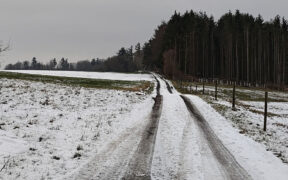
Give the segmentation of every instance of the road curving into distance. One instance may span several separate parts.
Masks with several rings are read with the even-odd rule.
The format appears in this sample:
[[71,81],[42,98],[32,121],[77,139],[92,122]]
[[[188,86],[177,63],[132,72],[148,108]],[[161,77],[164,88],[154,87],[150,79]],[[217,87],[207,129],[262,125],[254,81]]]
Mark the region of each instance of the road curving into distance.
[[118,138],[107,144],[104,149],[72,175],[65,179],[82,179],[86,180],[97,179],[111,180],[115,179],[130,180],[170,179],[187,179],[220,180],[224,179],[241,180],[249,180],[251,178],[244,168],[240,166],[233,156],[216,135],[193,103],[186,96],[182,95],[175,91],[172,91],[173,87],[163,77],[153,74],[157,84],[157,94],[154,98],[154,104],[150,114],[143,120],[139,120],[133,127],[119,135]]

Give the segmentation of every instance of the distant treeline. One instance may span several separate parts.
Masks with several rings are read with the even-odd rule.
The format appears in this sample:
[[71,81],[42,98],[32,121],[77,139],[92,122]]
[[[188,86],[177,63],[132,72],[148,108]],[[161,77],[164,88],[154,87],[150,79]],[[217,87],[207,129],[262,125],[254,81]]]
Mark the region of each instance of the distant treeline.
[[157,28],[152,38],[144,45],[142,49],[139,43],[135,46],[135,53],[132,47],[127,49],[121,48],[117,55],[105,60],[93,59],[89,61],[80,61],[76,63],[68,63],[68,59],[62,58],[59,63],[54,59],[47,64],[40,64],[34,57],[31,63],[27,61],[7,65],[6,69],[48,69],[92,71],[102,71],[133,72],[141,69],[158,71],[173,79],[219,79],[230,82],[234,81],[238,84],[242,85],[257,86],[263,86],[267,85],[279,88],[283,88],[288,85],[288,24],[286,20],[277,16],[266,23],[259,14],[258,18],[248,14],[241,13],[237,10],[234,14],[230,12],[225,14],[216,22],[212,16],[208,17],[205,13],[187,12],[182,15],[176,11],[168,22],[163,22]]
[[229,81],[235,81],[239,84],[244,85],[262,85],[267,84],[278,87],[283,87],[288,84],[288,24],[286,20],[277,16],[268,22],[264,22],[261,16],[256,17],[236,11],[234,14],[230,12],[225,14],[215,23],[213,17],[209,17],[204,13],[197,13],[190,11],[181,15],[176,12],[167,23],[163,22],[155,31],[154,35],[143,47],[144,56],[143,63],[145,67],[163,72],[167,76],[174,79],[186,78],[191,79],[195,78],[214,79],[216,78]]
[[132,45],[129,49],[121,48],[116,55],[105,60],[101,59],[84,60],[74,63],[69,63],[68,59],[63,58],[58,61],[54,58],[47,63],[42,63],[37,60],[34,56],[31,61],[18,62],[14,64],[9,64],[4,68],[7,70],[61,70],[80,71],[84,71],[113,72],[134,72],[142,69],[142,53],[141,47],[139,42],[135,47],[135,51],[134,52]]

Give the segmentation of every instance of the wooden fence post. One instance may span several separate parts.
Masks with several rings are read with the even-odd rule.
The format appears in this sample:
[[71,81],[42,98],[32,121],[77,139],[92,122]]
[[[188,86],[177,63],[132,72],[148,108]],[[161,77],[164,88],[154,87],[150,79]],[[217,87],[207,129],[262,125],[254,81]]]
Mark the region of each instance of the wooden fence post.
[[235,80],[233,83],[233,91],[232,104],[232,110],[236,110],[235,105],[235,90],[236,86],[235,88],[236,84],[235,86]]
[[267,129],[267,107],[268,97],[268,93],[269,92],[265,91],[265,101],[264,116],[264,131],[268,130]]
[[217,100],[217,83],[218,83],[216,79],[215,86],[215,100]]
[[206,93],[205,92],[205,82],[203,78],[203,89],[202,94]]

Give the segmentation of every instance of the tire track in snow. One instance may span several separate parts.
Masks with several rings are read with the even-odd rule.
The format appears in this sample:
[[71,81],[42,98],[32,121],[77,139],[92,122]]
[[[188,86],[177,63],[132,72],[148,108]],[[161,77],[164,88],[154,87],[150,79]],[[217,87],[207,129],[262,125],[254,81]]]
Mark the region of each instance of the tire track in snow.
[[77,180],[79,179],[83,180],[102,179],[108,180],[115,179],[119,179],[124,170],[123,170],[127,165],[131,157],[135,151],[137,146],[140,140],[137,137],[141,136],[142,129],[138,127],[143,126],[143,123],[139,124],[139,123],[134,126],[123,133],[116,139],[111,142],[103,148],[100,152],[96,154],[94,158],[84,165],[79,171],[64,179],[73,179]]
[[[160,94],[160,83],[156,77],[157,85],[157,93],[151,114],[148,114],[144,121],[141,121],[135,125],[119,135],[119,137],[112,141],[104,147],[100,152],[96,154],[94,158],[81,167],[81,168],[65,178],[63,179],[71,179],[92,180],[101,179],[105,180],[122,179],[151,179],[150,175],[152,158],[153,158],[154,147],[157,131],[159,118],[160,118],[162,107],[162,97]],[[144,129],[143,126],[147,126]]]
[[161,115],[162,109],[162,100],[163,102],[162,96],[160,93],[160,83],[158,79],[154,76],[157,82],[157,94],[153,108],[151,116],[151,119],[149,123],[146,127],[141,140],[134,155],[129,163],[127,170],[125,174],[122,179],[125,180],[150,180],[151,178],[151,166],[153,157],[154,149],[156,138],[159,121]]
[[203,136],[207,142],[208,146],[213,153],[222,169],[224,170],[225,175],[227,179],[238,180],[247,180],[252,179],[250,176],[243,167],[240,166],[240,165],[229,151],[223,144],[213,131],[206,120],[205,120],[201,114],[193,104],[188,98],[182,95],[180,95],[181,97],[184,101],[188,109],[193,117],[195,118],[196,122],[200,129]]
[[[182,140],[180,148],[180,153],[181,155],[179,159],[179,167],[177,175],[178,179],[188,179],[189,177],[193,177],[193,179],[203,179],[201,167],[197,167],[197,165],[200,161],[201,163],[201,158],[199,154],[197,156],[194,154],[199,152],[199,147],[196,145],[199,143],[199,139],[197,135],[194,133],[196,132],[195,127],[192,120],[188,120],[185,125],[184,129],[183,130]],[[196,164],[192,162],[195,161],[199,162]],[[196,176],[192,174],[197,174],[198,176],[197,178]],[[197,171],[197,170],[201,172],[197,172]]]
[[180,148],[181,156],[179,162],[178,178],[180,179],[187,180],[191,179],[208,180],[212,179],[217,180],[229,179],[225,173],[225,171],[222,166],[215,157],[214,154],[210,148],[204,134],[198,126],[196,121],[192,119],[191,115],[184,129],[182,138],[181,149]]
[[[170,94],[173,94],[172,90],[173,86],[170,86],[170,85],[167,81],[166,79],[159,75],[161,79],[165,82],[166,86],[167,89]],[[154,75],[154,77],[155,77],[155,76]]]
[[170,86],[170,84],[166,81],[168,80],[163,79],[166,84],[167,89],[170,94],[173,94],[172,90],[172,86]]

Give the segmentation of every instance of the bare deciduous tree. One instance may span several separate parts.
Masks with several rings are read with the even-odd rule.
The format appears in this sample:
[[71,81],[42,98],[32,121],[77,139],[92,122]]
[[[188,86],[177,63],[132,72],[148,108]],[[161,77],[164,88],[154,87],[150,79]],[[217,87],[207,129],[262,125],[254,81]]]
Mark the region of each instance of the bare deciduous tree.
[[5,52],[3,51],[8,51],[10,48],[10,43],[6,44],[8,45],[3,45],[3,44],[0,40],[0,53]]
[[[10,42],[9,44],[5,45],[3,45],[1,41],[0,44],[0,56],[1,54],[1,53],[9,50],[10,46],[10,44],[9,46]],[[1,59],[0,61],[0,69],[1,67]]]

